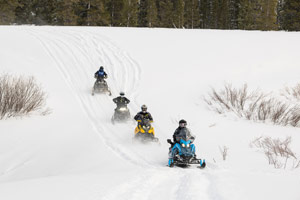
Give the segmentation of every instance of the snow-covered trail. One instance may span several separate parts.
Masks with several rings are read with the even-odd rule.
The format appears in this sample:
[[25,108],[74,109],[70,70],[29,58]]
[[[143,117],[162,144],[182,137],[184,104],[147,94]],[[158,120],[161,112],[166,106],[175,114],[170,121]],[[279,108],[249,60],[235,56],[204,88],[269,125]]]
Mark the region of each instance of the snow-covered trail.
[[[253,139],[264,135],[281,138],[292,136],[293,150],[299,155],[299,129],[245,121],[230,115],[225,117],[209,111],[202,99],[211,86],[217,88],[227,81],[238,84],[247,82],[264,89],[278,90],[286,83],[296,83],[299,79],[299,56],[297,50],[300,44],[300,37],[295,33],[195,30],[148,29],[95,27],[57,27],[13,26],[0,28],[0,71],[20,75],[34,75],[41,82],[48,94],[47,103],[53,110],[53,114],[46,116],[36,116],[0,121],[0,199],[11,200],[25,199],[36,200],[42,199],[46,200],[61,199],[65,200],[164,199],[244,200],[285,199],[298,200],[300,196],[299,189],[299,170],[277,170],[267,163],[263,154],[254,149],[249,148],[249,144]],[[111,119],[115,106],[112,100],[122,90],[131,101],[129,108],[132,116],[139,112],[141,104],[146,104],[154,118],[153,126],[162,146],[132,144],[133,131],[136,125],[134,121],[123,124],[112,124]],[[193,167],[187,169],[166,167],[169,147],[166,141],[172,134],[181,118],[187,119],[189,128],[196,137],[195,143],[197,157],[206,159],[208,166],[204,171]],[[95,80],[93,75],[102,64],[109,75],[107,80],[113,95],[91,95],[91,89]],[[219,148],[226,145],[229,149],[228,158],[224,162]],[[276,49],[280,49],[279,57]]]
[[[202,172],[198,169],[190,171],[179,169],[175,169],[171,170],[166,168],[167,156],[160,153],[148,156],[152,153],[152,148],[159,148],[162,152],[166,152],[167,148],[165,144],[161,147],[140,145],[132,146],[131,141],[132,135],[135,125],[134,123],[112,125],[110,119],[113,113],[114,105],[111,100],[111,97],[104,95],[91,96],[91,88],[94,82],[92,75],[99,65],[108,66],[106,69],[109,75],[108,82],[114,96],[118,95],[119,91],[125,91],[132,101],[129,107],[133,115],[139,108],[139,104],[135,100],[138,92],[144,88],[139,88],[139,84],[141,80],[141,68],[126,52],[121,50],[106,37],[86,31],[77,32],[73,31],[64,31],[54,34],[50,29],[39,31],[38,34],[31,30],[29,32],[37,38],[41,43],[44,49],[55,62],[58,70],[89,119],[92,126],[98,134],[104,145],[108,148],[124,162],[130,162],[136,166],[143,168],[143,175],[134,177],[130,180],[115,187],[100,199],[118,199],[122,196],[125,199],[151,199],[154,197],[160,199],[171,197],[171,199],[215,199],[210,196],[209,190],[210,180],[204,176]],[[167,184],[170,189],[170,193],[162,196],[158,188],[165,188]]]

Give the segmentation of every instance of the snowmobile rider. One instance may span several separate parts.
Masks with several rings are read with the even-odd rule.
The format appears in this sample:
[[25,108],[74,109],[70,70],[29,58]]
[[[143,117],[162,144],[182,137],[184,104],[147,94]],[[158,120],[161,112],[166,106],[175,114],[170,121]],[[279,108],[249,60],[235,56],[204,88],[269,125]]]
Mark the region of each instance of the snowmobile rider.
[[99,80],[100,82],[107,78],[107,74],[104,70],[104,67],[102,66],[100,66],[99,70],[94,74],[96,75],[94,75],[98,82]]
[[147,111],[147,107],[146,105],[142,105],[141,108],[142,112],[141,110],[139,113],[138,112],[134,118],[138,123],[139,126],[140,124],[140,122],[144,119],[149,119],[152,124],[153,120],[153,119],[150,113],[148,112]]
[[127,104],[131,103],[129,102],[131,101],[124,96],[125,94],[124,92],[120,92],[120,96],[113,99],[113,102],[117,104],[117,108],[115,109],[118,109],[122,107],[127,107]]
[[186,120],[182,119],[179,121],[179,126],[175,131],[173,135],[173,144],[175,144],[179,141],[176,140],[176,138],[180,133],[183,128],[186,128],[187,124]]

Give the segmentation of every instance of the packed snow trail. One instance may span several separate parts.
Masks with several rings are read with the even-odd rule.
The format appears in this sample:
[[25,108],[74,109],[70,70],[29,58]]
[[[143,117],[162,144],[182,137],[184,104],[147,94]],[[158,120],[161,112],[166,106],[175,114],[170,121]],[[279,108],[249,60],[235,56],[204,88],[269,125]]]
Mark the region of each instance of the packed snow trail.
[[[173,188],[168,196],[172,196],[172,199],[211,199],[206,192],[209,181],[199,170],[193,171],[178,169],[172,169],[166,168],[167,159],[167,155],[156,154],[148,156],[152,148],[158,148],[167,153],[168,145],[163,145],[162,147],[137,145],[132,147],[131,140],[136,123],[132,123],[117,125],[112,125],[110,119],[113,114],[114,106],[109,96],[105,95],[99,95],[91,96],[91,89],[94,82],[93,75],[100,65],[103,65],[108,74],[107,82],[112,91],[114,97],[118,95],[119,91],[125,91],[126,95],[132,100],[129,106],[132,116],[134,111],[138,111],[140,105],[135,100],[139,90],[141,71],[140,66],[125,52],[117,48],[108,38],[85,31],[63,31],[53,34],[53,31],[48,29],[39,32],[38,34],[33,31],[29,30],[41,43],[49,55],[55,62],[59,71],[86,114],[99,137],[112,152],[117,155],[126,162],[130,162],[139,167],[141,167],[145,170],[145,174],[141,177],[135,177],[127,183],[123,183],[111,191],[102,199],[118,199],[122,196],[125,199],[151,199],[151,196],[160,195],[154,192],[165,184],[170,184]],[[189,189],[198,186],[202,189],[198,192],[185,194]]]
[[[23,199],[37,200],[41,199],[48,200],[58,199],[69,200],[159,199],[202,199],[209,200],[272,199],[276,200],[285,199],[298,200],[300,196],[299,189],[299,169],[278,170],[269,165],[264,155],[249,147],[249,142],[262,135],[281,138],[289,136],[293,138],[293,150],[298,156],[300,151],[300,140],[299,129],[246,121],[230,116],[225,117],[209,111],[202,99],[211,86],[217,89],[223,85],[226,80],[238,85],[245,82],[254,87],[277,90],[287,83],[297,83],[299,79],[299,56],[297,50],[300,44],[299,34],[276,32],[191,30],[96,27],[9,26],[0,28],[0,63],[1,71],[19,75],[32,75],[43,85],[48,96],[47,103],[54,112],[47,116],[34,116],[0,121],[0,199],[12,200]],[[139,111],[142,104],[146,104],[154,118],[153,126],[162,146],[131,144],[136,122],[112,125],[111,120],[115,107],[111,99],[115,97],[122,90],[131,101],[129,108],[132,116]],[[196,154],[201,158],[205,158],[208,164],[206,169],[200,170],[194,166],[187,169],[167,167],[169,145],[165,141],[171,137],[181,118],[188,120],[188,126],[195,135]],[[107,81],[114,95],[91,95],[91,90],[95,80],[93,76],[102,64],[109,75]],[[218,147],[229,146],[228,158],[224,162]]]
[[[113,127],[108,125],[110,122],[110,116],[112,115],[113,107],[111,99],[104,95],[91,96],[91,90],[94,81],[93,76],[99,65],[108,66],[107,69],[108,74],[116,74],[113,81],[108,79],[108,84],[111,88],[113,94],[118,94],[122,85],[127,85],[126,75],[128,74],[128,70],[133,71],[129,73],[136,74],[135,69],[135,66],[129,58],[122,55],[123,59],[115,59],[121,57],[118,53],[118,49],[112,49],[115,47],[107,41],[96,44],[95,38],[87,33],[62,32],[59,34],[54,34],[51,32],[45,31],[36,36],[41,42],[51,57],[57,64],[58,69],[61,73],[64,79],[74,93],[74,97],[76,97],[89,118],[93,126],[99,134],[99,138],[104,139],[106,145],[118,154],[121,154],[121,158],[125,158],[125,160],[135,162],[135,164],[139,164],[141,162],[136,162],[131,158],[131,154],[125,149],[120,149],[120,146],[114,142],[118,141],[114,137],[121,133],[114,132]],[[125,91],[134,91],[137,84],[134,82],[129,86],[124,88]],[[113,67],[120,65],[119,70],[113,69]],[[92,58],[100,58],[97,62],[92,60]],[[82,55],[79,60],[76,56],[77,54]],[[84,33],[84,37],[80,35]],[[73,35],[77,35],[74,39]]]

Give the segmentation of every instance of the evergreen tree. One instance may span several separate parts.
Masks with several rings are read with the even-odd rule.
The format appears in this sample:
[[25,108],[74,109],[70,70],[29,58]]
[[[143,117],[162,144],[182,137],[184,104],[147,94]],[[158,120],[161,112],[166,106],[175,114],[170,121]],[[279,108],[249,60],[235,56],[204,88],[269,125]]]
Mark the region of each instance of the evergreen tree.
[[148,8],[148,0],[140,0],[139,5],[138,20],[138,26],[141,27],[147,27],[148,21],[147,22]]
[[184,0],[174,0],[173,2],[174,6],[173,15],[173,22],[175,26],[175,27],[179,28],[183,28],[184,26]]
[[229,14],[228,19],[228,28],[231,29],[238,29],[238,23],[240,7],[241,0],[227,0],[228,2],[228,10]]
[[150,27],[154,27],[158,26],[158,12],[156,2],[155,0],[148,0],[147,15],[147,26]]
[[204,29],[205,28],[209,28],[207,21],[208,17],[208,12],[206,8],[207,8],[208,2],[210,0],[200,0],[199,3],[199,20],[200,18],[199,24],[200,28]]
[[143,27],[153,27],[158,26],[158,12],[156,2],[155,0],[140,0],[139,9],[138,26]]
[[32,0],[31,3],[31,8],[30,8],[32,16],[33,23],[39,25],[50,25],[55,23],[56,22],[56,18],[54,14],[55,10],[57,7],[57,1],[55,0]]
[[218,24],[218,0],[209,0],[208,4],[206,9],[208,9],[208,14],[207,23],[210,29],[216,29]]
[[36,14],[34,13],[32,8],[33,6],[33,1],[31,0],[18,0],[18,5],[15,10],[15,12],[16,20],[15,18],[16,23],[21,24],[33,24],[34,22],[34,18]]
[[128,27],[133,27],[137,26],[138,16],[138,0],[124,0],[124,8],[123,13],[124,15],[123,20],[124,18],[124,22],[123,24]]
[[217,3],[216,7],[215,5],[216,13],[216,20],[215,27],[213,28],[222,29],[229,29],[229,21],[230,17],[229,12],[229,0],[218,0]]
[[124,18],[123,20],[124,14],[123,15],[124,7],[124,0],[107,0],[106,6],[108,13],[109,11],[110,21],[110,25],[113,26],[124,26]]
[[260,2],[260,0],[241,0],[241,8],[239,14],[238,20],[239,28],[241,29],[252,30],[256,30],[258,26],[258,22],[260,18],[262,8]]
[[79,0],[63,0],[57,2],[57,6],[54,12],[54,16],[56,20],[56,23],[54,24],[61,25],[77,25],[78,20],[78,16],[75,14],[76,4],[77,4]]
[[200,2],[197,0],[185,0],[185,6],[184,11],[185,9],[184,20],[184,26],[187,28],[200,28]]
[[105,6],[103,0],[79,0],[75,5],[75,12],[78,17],[77,19],[79,25],[96,26],[104,26],[109,24],[109,16],[105,9]]
[[280,17],[282,20],[280,21],[282,29],[289,31],[300,31],[300,1],[298,0],[285,0],[283,3],[282,9],[280,13]]
[[262,19],[261,21],[263,22],[260,27],[259,30],[276,30],[278,29],[277,18],[277,14],[276,12],[278,4],[278,0],[264,0],[262,3],[262,9],[263,7],[262,15]]
[[5,25],[11,24],[11,23],[15,22],[16,15],[15,14],[15,10],[19,5],[17,0],[9,0],[11,1],[4,0],[0,0],[0,24]]
[[276,30],[278,27],[277,23],[276,25],[277,20],[277,16],[276,12],[277,8],[277,0],[251,0],[253,1],[245,0],[241,0],[242,4],[241,10],[239,16],[239,26],[241,29],[260,30]]
[[169,28],[174,27],[173,19],[172,17],[173,9],[173,5],[171,1],[172,0],[160,0],[159,3],[159,10],[158,14],[160,23],[160,27],[164,27]]

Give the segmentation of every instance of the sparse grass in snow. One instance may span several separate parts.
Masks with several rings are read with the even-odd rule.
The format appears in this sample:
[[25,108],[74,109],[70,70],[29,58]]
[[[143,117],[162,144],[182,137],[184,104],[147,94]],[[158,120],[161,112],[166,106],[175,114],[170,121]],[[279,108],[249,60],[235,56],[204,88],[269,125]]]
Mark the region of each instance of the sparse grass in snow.
[[0,119],[3,119],[18,116],[26,115],[32,112],[36,111],[40,111],[44,115],[49,113],[48,109],[41,111],[45,105],[45,100],[46,96],[39,85],[38,86],[34,77],[24,77],[20,76],[18,77],[14,77],[11,75],[5,74],[0,76]]
[[274,139],[270,137],[259,137],[254,140],[250,143],[250,147],[255,147],[261,149],[267,158],[269,163],[270,164],[274,166],[276,168],[286,168],[289,159],[293,159],[292,160],[291,168],[296,168],[300,167],[300,162],[297,158],[295,153],[291,150],[290,146],[291,142],[291,137],[287,137],[286,139],[282,140],[278,139]]
[[222,156],[224,162],[225,161],[228,154],[228,150],[229,148],[225,146],[221,147],[219,145],[219,150]]
[[249,92],[247,84],[245,84],[240,88],[234,88],[229,84],[225,84],[223,89],[218,91],[213,88],[211,89],[211,93],[206,97],[204,99],[211,109],[220,114],[231,112],[235,114],[239,117],[244,118],[249,120],[266,122],[267,121],[274,122],[272,123],[285,126],[290,125],[296,127],[300,126],[300,105],[294,105],[289,102],[283,101],[271,96],[271,94],[266,94],[258,90],[253,91]]
[[285,97],[289,100],[294,100],[292,99],[299,101],[300,101],[300,83],[295,86],[291,87],[285,87],[283,91],[282,90],[281,95]]

